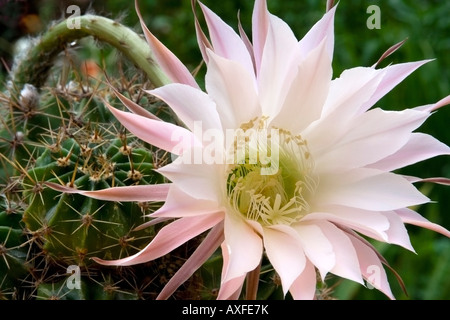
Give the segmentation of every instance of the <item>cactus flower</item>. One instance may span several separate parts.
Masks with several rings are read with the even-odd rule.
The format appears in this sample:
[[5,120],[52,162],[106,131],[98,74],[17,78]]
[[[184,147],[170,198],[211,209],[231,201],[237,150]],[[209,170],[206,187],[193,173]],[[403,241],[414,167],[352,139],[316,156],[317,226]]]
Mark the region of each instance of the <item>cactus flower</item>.
[[[173,161],[157,170],[171,182],[161,185],[119,187],[97,191],[84,191],[51,184],[55,189],[113,201],[165,200],[164,205],[151,215],[149,224],[172,219],[141,252],[126,258],[112,261],[96,260],[107,265],[133,265],[161,257],[192,238],[209,231],[195,252],[161,292],[159,298],[166,298],[220,247],[224,261],[218,299],[239,298],[246,277],[259,267],[264,254],[279,276],[284,294],[290,293],[294,299],[315,299],[317,274],[323,279],[329,273],[363,284],[365,280],[390,298],[394,298],[383,265],[386,261],[364,237],[401,246],[414,252],[405,224],[419,225],[450,237],[448,230],[426,219],[410,208],[431,201],[414,186],[415,182],[428,181],[449,184],[449,179],[407,177],[393,172],[398,169],[437,156],[450,154],[450,148],[430,135],[415,132],[435,110],[450,103],[450,95],[434,104],[398,111],[385,111],[375,106],[376,102],[427,61],[393,64],[379,70],[376,66],[348,68],[337,78],[332,79],[332,60],[334,45],[334,18],[336,7],[329,10],[299,42],[285,21],[269,13],[265,0],[256,0],[253,13],[251,41],[242,30],[237,33],[206,6],[199,3],[210,34],[207,38],[196,18],[197,39],[207,68],[204,91],[199,87],[185,66],[152,35],[141,20],[144,33],[160,64],[173,83],[148,91],[168,104],[184,125],[162,122],[121,95],[122,102],[133,112],[124,112],[107,105],[110,110],[129,131],[141,139],[173,154]],[[375,268],[380,277],[371,277]]]

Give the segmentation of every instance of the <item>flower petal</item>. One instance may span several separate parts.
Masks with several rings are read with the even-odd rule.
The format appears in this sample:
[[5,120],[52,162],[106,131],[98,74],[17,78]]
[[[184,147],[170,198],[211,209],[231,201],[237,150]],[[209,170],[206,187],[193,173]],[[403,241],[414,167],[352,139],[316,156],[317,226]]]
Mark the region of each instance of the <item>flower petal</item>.
[[297,39],[287,24],[276,16],[270,15],[269,18],[270,23],[266,40],[259,73],[258,76],[258,89],[262,111],[265,116],[273,117],[279,112],[291,83],[298,72],[297,67],[293,63],[298,56]]
[[257,267],[261,260],[263,249],[262,241],[260,237],[250,225],[246,223],[244,219],[237,217],[232,214],[226,214],[224,230],[225,234],[225,243],[228,250],[229,258],[229,262],[223,275],[222,283],[227,282],[232,279],[241,277],[247,273],[253,270]]
[[413,72],[423,65],[431,61],[430,59],[421,61],[392,65],[384,68],[385,73],[377,89],[368,101],[361,107],[360,111],[361,113],[366,111],[369,109],[378,101],[400,83]]
[[212,228],[212,229],[190,257],[172,277],[159,294],[156,300],[164,300],[169,298],[177,289],[180,286],[191,277],[216,250],[224,240],[223,229],[223,224],[221,223]]
[[146,92],[155,96],[156,96],[166,102],[170,107],[191,131],[195,132],[195,126],[196,122],[201,122],[203,130],[215,129],[220,131],[222,130],[219,116],[217,112],[215,104],[207,94],[202,91],[183,84],[174,83],[152,90]]
[[238,14],[238,26],[239,34],[250,55],[254,67],[254,71],[256,74],[255,65],[255,61],[253,49],[253,46],[243,27],[241,23],[239,11]]
[[169,192],[170,184],[163,184],[141,185],[114,187],[111,188],[93,191],[88,191],[72,188],[58,184],[49,182],[46,182],[45,185],[55,190],[66,193],[79,194],[89,197],[101,200],[122,202],[131,201],[143,202],[150,201],[165,201]]
[[201,216],[182,218],[175,221],[162,228],[151,242],[141,251],[131,256],[117,260],[104,260],[97,258],[92,259],[97,262],[104,265],[125,266],[138,264],[150,261],[158,258],[170,252],[184,243],[216,225],[220,223],[223,219],[223,213],[215,213]]
[[254,71],[252,59],[244,43],[236,32],[219,17],[207,7],[200,2],[199,3],[206,21],[214,52],[221,57],[234,61],[241,65],[249,74],[253,74]]
[[227,281],[225,281],[225,276],[228,269],[229,264],[230,260],[230,253],[229,248],[225,241],[224,241],[221,246],[222,255],[223,259],[223,265],[221,277],[221,284],[217,299],[219,300],[223,300],[227,299],[232,300],[237,300],[239,297],[246,278],[246,274],[239,277],[234,278]]
[[282,128],[290,131],[295,134],[299,133],[311,123],[319,118],[321,114],[323,105],[327,97],[332,75],[332,70],[331,61],[327,54],[325,47],[326,42],[324,40],[318,47],[311,51],[298,68],[298,72],[292,83],[285,99],[281,110],[272,122],[273,126]]
[[445,236],[450,238],[450,231],[439,225],[431,222],[422,216],[418,213],[412,210],[407,208],[396,210],[397,213],[400,217],[404,223],[410,224],[425,228],[439,233]]
[[391,171],[431,158],[442,155],[450,155],[450,147],[446,145],[429,135],[421,133],[412,133],[408,142],[403,147],[393,154],[384,158],[377,162],[369,165],[369,167],[387,171]]
[[334,204],[374,211],[388,211],[429,202],[429,199],[420,192],[406,179],[399,175],[388,172],[382,172],[377,170],[365,168],[361,168],[340,174],[321,176],[321,181],[317,193],[320,197],[319,201],[325,205]]
[[331,82],[327,99],[324,105],[321,118],[314,122],[303,131],[302,135],[308,142],[311,154],[316,155],[319,151],[327,150],[337,142],[349,129],[349,124],[358,113],[362,105],[369,100],[377,88],[383,76],[383,71],[376,70],[369,68],[358,67],[351,69],[345,70],[339,78],[335,79]]
[[415,110],[408,109],[401,111],[387,111],[377,108],[364,113],[353,120],[352,126],[340,140],[327,151],[323,150],[322,152],[315,155],[316,164],[317,168],[324,169],[321,173],[339,171],[366,166],[367,165],[378,161],[396,152],[408,142],[412,131],[419,127],[430,115],[426,112],[422,112]]
[[305,267],[303,271],[297,278],[294,282],[289,290],[294,300],[312,300],[315,298],[316,288],[316,272],[313,264],[307,259]]
[[146,110],[128,98],[123,95],[111,85],[111,87],[114,91],[115,94],[124,105],[132,112],[138,115],[149,118],[155,120],[161,120],[156,116]]
[[360,267],[355,249],[347,234],[333,224],[325,221],[316,221],[315,223],[319,226],[326,237],[332,245],[336,261],[335,266],[329,271],[341,277],[346,278],[359,283],[364,284],[363,280],[361,276]]
[[242,290],[246,277],[247,276],[243,275],[242,276],[234,278],[222,283],[218,294],[217,300],[238,300]]
[[388,238],[387,242],[391,244],[395,244],[403,247],[404,248],[413,252],[415,252],[414,248],[413,248],[409,237],[408,232],[402,220],[396,212],[392,211],[381,212],[381,214],[385,216],[389,221],[389,229],[386,231]]
[[266,0],[256,0],[254,6],[252,18],[252,38],[254,54],[255,62],[256,74],[259,75],[260,68],[268,30],[270,22],[269,21],[269,13],[267,8],[267,4]]
[[389,222],[387,218],[379,212],[371,211],[355,208],[339,206],[325,206],[317,209],[303,218],[303,221],[314,221],[325,220],[339,225],[346,226],[365,235],[384,242],[388,239],[386,232],[389,228]]
[[192,75],[183,63],[166,47],[154,36],[146,26],[137,4],[138,1],[136,0],[135,5],[137,14],[139,18],[141,26],[144,32],[145,37],[150,47],[155,54],[155,56],[159,65],[166,73],[173,82],[182,83],[191,86],[195,88],[200,88]]
[[379,258],[377,254],[373,249],[369,247],[359,240],[352,235],[348,234],[349,237],[352,242],[355,249],[357,253],[361,268],[361,272],[363,276],[370,285],[382,292],[391,299],[394,299],[387,277],[386,273]]
[[334,43],[334,22],[335,14],[337,6],[335,6],[327,12],[308,32],[300,41],[299,44],[301,55],[306,57],[310,51],[314,50],[325,38],[327,42],[326,49],[331,61],[333,57]]
[[431,113],[432,112],[438,110],[438,109],[450,104],[450,95],[443,98],[437,102],[436,103],[420,106],[413,108],[416,110],[426,111]]
[[309,260],[316,266],[320,273],[323,281],[327,273],[335,267],[336,261],[336,257],[332,245],[319,226],[313,223],[308,223],[302,222],[292,226],[297,232],[304,251]]
[[148,216],[153,217],[167,217],[176,218],[200,215],[217,212],[221,210],[218,205],[215,201],[204,200],[191,197],[175,185],[172,185],[168,192],[167,198],[163,206],[159,209],[153,213]]
[[258,100],[256,91],[254,78],[239,64],[234,61],[223,58],[208,50],[209,61],[208,68],[206,75],[206,90],[217,106],[217,110],[222,121],[223,129],[235,129],[239,128],[241,124],[245,123],[256,117],[261,115],[261,111]]
[[220,300],[227,300],[225,299],[233,300],[237,300],[242,290],[243,285],[246,277],[246,274],[226,281],[224,280],[225,274],[229,264],[230,260],[229,249],[224,241],[221,246],[223,259],[222,278],[221,284],[217,299]]
[[417,179],[416,183],[417,182],[428,182],[442,185],[449,186],[450,186],[450,179],[445,177],[430,177],[432,178]]
[[162,174],[170,180],[185,193],[196,199],[200,199],[213,201],[217,203],[221,203],[222,187],[221,173],[224,172],[223,165],[190,164],[173,162],[157,170],[158,172]]
[[197,141],[192,133],[184,128],[175,125],[167,122],[151,119],[135,114],[118,110],[107,104],[106,105],[114,115],[130,132],[146,142],[165,150],[177,154],[181,154],[186,149],[190,148],[194,145],[200,145],[200,142]]
[[282,225],[278,225],[265,228],[263,237],[265,250],[270,261],[276,272],[277,272],[281,279],[284,296],[295,281],[305,268],[306,260],[301,243],[297,234],[292,228]]

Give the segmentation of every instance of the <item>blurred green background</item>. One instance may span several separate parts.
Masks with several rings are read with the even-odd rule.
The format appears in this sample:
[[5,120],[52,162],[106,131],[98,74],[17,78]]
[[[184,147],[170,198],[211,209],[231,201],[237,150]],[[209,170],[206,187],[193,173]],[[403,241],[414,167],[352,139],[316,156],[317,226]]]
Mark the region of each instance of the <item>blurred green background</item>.
[[[417,0],[413,1],[399,0],[341,0],[338,6],[335,24],[335,53],[333,63],[335,78],[345,69],[357,66],[372,66],[387,48],[407,38],[407,42],[396,52],[381,63],[381,67],[391,64],[426,59],[436,59],[419,69],[381,100],[377,106],[387,109],[398,110],[436,102],[450,93],[450,2],[435,0]],[[18,39],[37,36],[53,21],[69,15],[65,12],[68,5],[79,5],[83,12],[88,11],[117,20],[135,30],[140,31],[133,1],[120,0],[112,1],[66,1],[46,0],[36,1],[11,0],[0,2],[0,54],[1,58],[0,89],[4,90],[7,79],[7,70],[13,66],[14,46]],[[450,240],[429,230],[407,226],[417,255],[402,248],[373,242],[404,280],[408,294],[404,294],[392,273],[388,271],[394,295],[399,299],[450,299]],[[197,45],[190,0],[140,0],[140,8],[149,29],[192,70],[200,64],[201,58]],[[324,13],[326,0],[286,0],[282,1],[268,0],[269,11],[286,21],[300,39]],[[416,208],[426,218],[450,229],[450,188],[441,185],[418,184],[419,188],[435,202]],[[230,0],[222,1],[204,0],[203,2],[232,26],[236,28],[238,10],[244,28],[250,36],[253,0]],[[439,157],[402,169],[401,173],[423,177],[445,176],[450,179],[450,160],[446,157]],[[450,146],[450,107],[439,110],[420,128],[421,132],[428,133]],[[332,296],[338,299],[385,299],[384,295],[343,279],[334,289]],[[104,58],[109,74],[114,76],[116,55],[107,47],[101,47],[79,52],[80,56],[96,60],[100,64]],[[366,11],[369,5],[378,5],[381,11],[381,29],[367,29],[366,22],[370,15]],[[336,279],[329,279],[329,285],[333,284]]]

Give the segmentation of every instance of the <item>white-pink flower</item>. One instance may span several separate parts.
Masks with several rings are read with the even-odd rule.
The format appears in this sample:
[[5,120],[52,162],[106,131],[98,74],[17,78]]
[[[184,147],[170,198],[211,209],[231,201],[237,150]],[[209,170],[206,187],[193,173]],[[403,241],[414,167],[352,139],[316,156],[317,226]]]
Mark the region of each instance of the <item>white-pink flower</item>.
[[[450,154],[450,148],[429,135],[415,131],[434,111],[450,102],[450,95],[435,104],[399,111],[385,111],[375,106],[376,102],[427,61],[391,65],[385,68],[359,67],[346,70],[337,78],[332,79],[332,59],[334,44],[333,23],[336,7],[328,11],[299,42],[285,22],[268,12],[265,0],[256,0],[253,15],[252,42],[242,31],[238,34],[209,9],[200,3],[209,31],[209,41],[196,20],[197,37],[207,68],[205,81],[206,91],[202,91],[185,66],[153,36],[141,21],[147,39],[162,67],[173,83],[147,92],[166,102],[186,126],[181,127],[159,120],[124,97],[120,97],[131,112],[124,112],[107,106],[128,130],[143,140],[178,156],[175,161],[157,170],[171,182],[161,185],[122,187],[90,192],[49,184],[55,189],[113,201],[165,201],[164,205],[149,217],[154,218],[149,224],[169,219],[176,219],[162,228],[147,247],[135,255],[115,261],[96,261],[111,265],[133,265],[161,257],[182,244],[208,230],[209,234],[191,257],[162,291],[159,298],[166,298],[221,246],[223,266],[219,299],[238,298],[246,276],[256,269],[265,254],[280,277],[284,293],[290,292],[294,299],[314,299],[316,289],[316,271],[322,279],[329,273],[364,284],[364,278],[389,297],[394,299],[383,266],[383,259],[363,236],[413,250],[404,224],[414,224],[450,236],[450,231],[427,220],[409,208],[430,201],[412,185],[422,179],[399,175],[392,171],[432,157]],[[371,276],[374,269],[380,272],[376,281]],[[441,178],[428,181],[448,183],[448,179]]]

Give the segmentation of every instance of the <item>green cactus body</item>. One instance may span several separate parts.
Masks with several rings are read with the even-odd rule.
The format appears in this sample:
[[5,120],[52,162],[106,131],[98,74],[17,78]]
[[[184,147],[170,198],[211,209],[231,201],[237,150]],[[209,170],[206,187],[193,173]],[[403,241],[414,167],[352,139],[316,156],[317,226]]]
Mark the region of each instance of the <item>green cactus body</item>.
[[27,242],[27,238],[23,231],[21,220],[22,219],[21,208],[15,206],[14,200],[9,198],[10,193],[4,192],[0,199],[0,299],[8,299],[17,294],[17,289],[21,284],[22,280],[27,276],[28,270],[28,254],[29,246]]
[[74,281],[69,278],[55,283],[44,283],[38,286],[37,295],[37,300],[137,300],[138,298],[137,294],[133,292],[129,292],[120,290],[117,285],[108,279],[102,280],[102,282],[97,282],[88,278],[80,278],[76,287]]
[[89,138],[92,142],[85,144],[70,138],[63,142],[59,150],[47,150],[37,160],[34,168],[28,172],[28,176],[33,178],[34,182],[29,181],[30,185],[34,183],[34,187],[27,191],[27,196],[31,197],[29,206],[23,216],[28,229],[40,232],[44,240],[43,247],[44,251],[52,256],[65,259],[68,263],[83,264],[89,263],[88,257],[96,256],[105,259],[117,259],[130,255],[147,243],[153,234],[149,229],[134,232],[133,229],[144,222],[142,207],[135,203],[118,203],[98,200],[78,195],[62,194],[48,188],[43,188],[39,181],[44,181],[69,183],[83,190],[97,190],[115,186],[156,183],[162,180],[153,170],[152,156],[148,150],[124,145],[121,138],[102,144],[100,137],[95,141],[95,133]]

